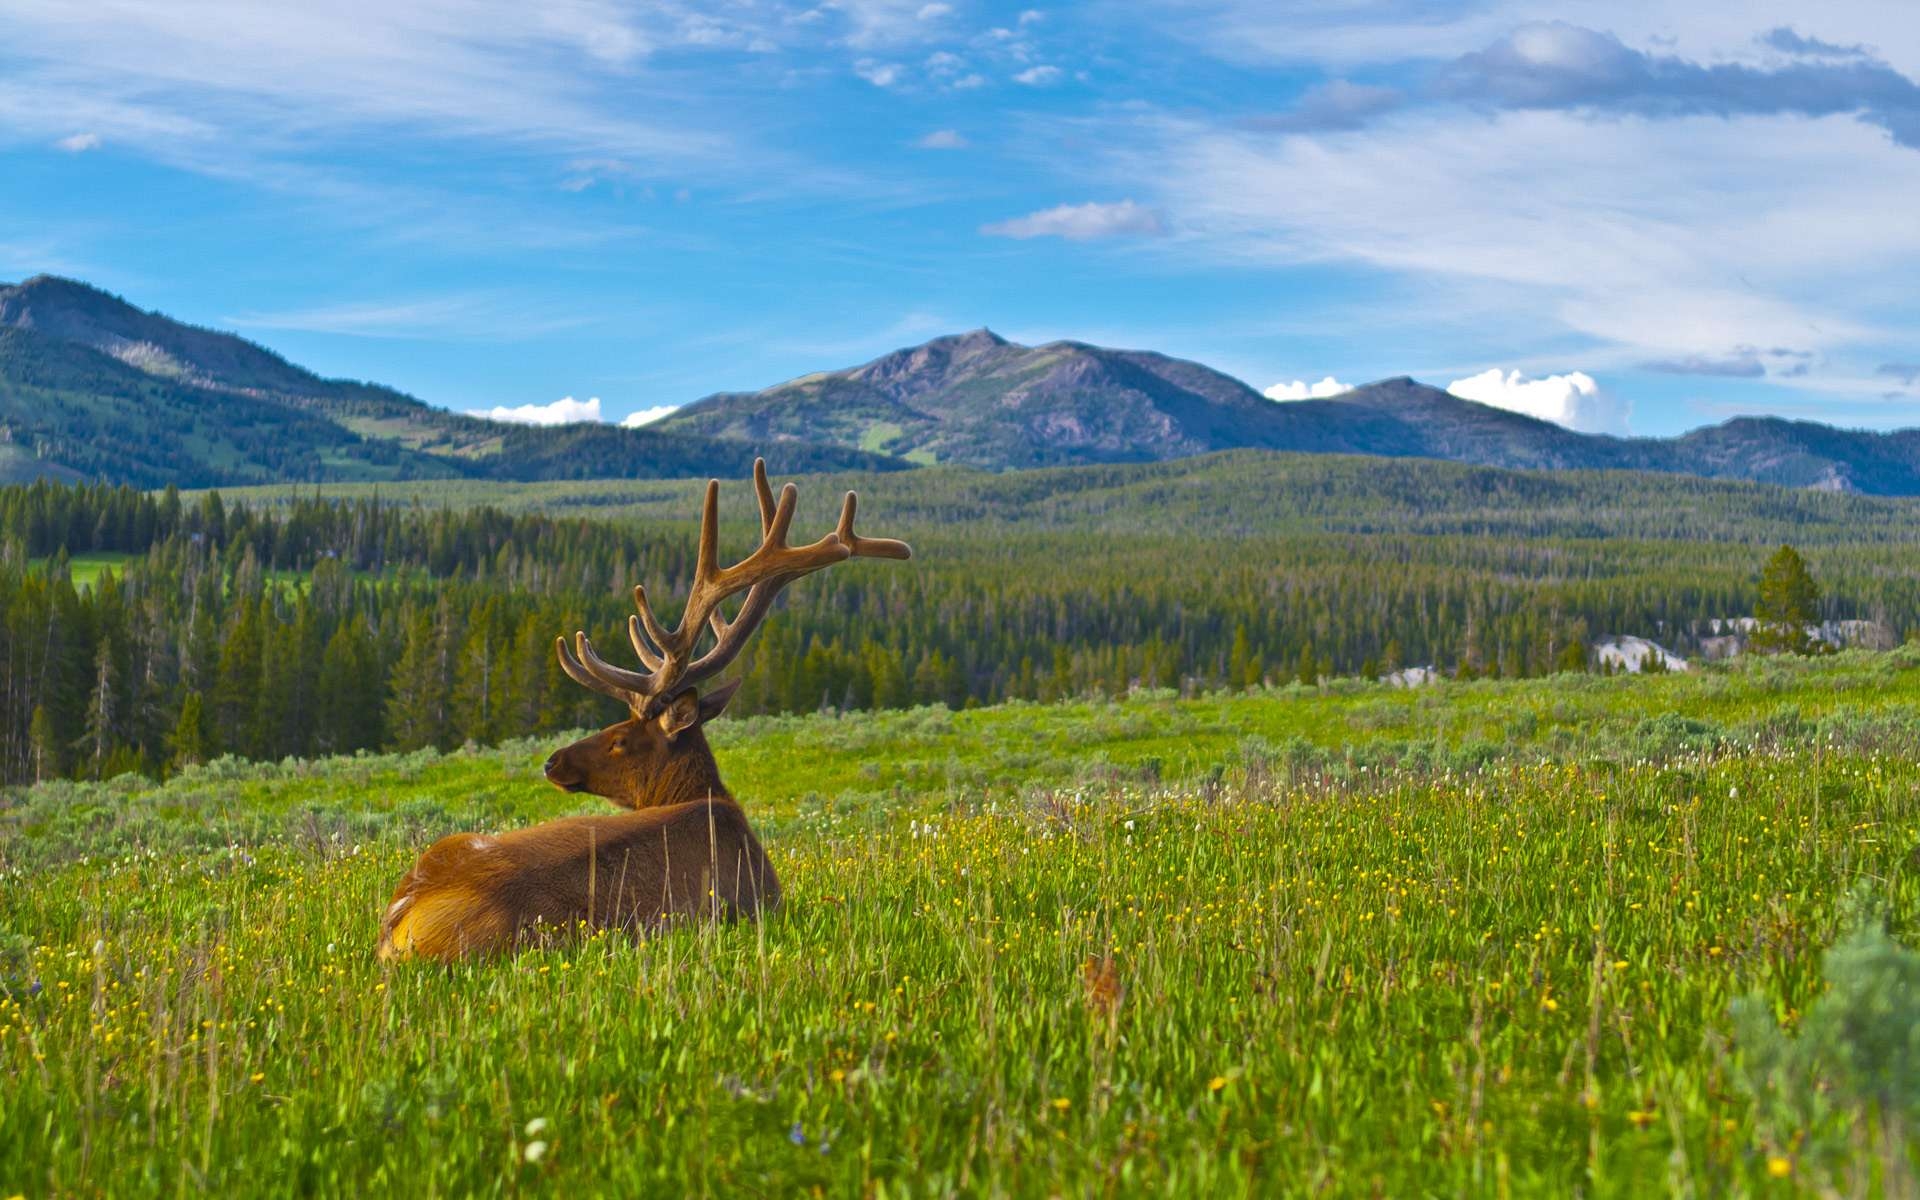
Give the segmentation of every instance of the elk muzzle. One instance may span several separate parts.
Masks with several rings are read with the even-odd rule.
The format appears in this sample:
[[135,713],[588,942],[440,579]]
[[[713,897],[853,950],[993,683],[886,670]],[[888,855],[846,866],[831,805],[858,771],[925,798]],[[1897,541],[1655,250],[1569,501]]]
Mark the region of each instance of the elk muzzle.
[[547,759],[543,768],[545,776],[550,783],[564,791],[577,792],[582,790],[586,781],[585,775],[569,761],[569,747],[556,752]]

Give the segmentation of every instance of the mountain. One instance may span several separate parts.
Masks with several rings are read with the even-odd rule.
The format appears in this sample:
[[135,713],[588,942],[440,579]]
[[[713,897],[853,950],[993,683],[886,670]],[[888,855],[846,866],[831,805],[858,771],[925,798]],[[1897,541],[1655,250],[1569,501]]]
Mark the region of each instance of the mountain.
[[548,427],[508,425],[452,413],[380,385],[322,378],[251,342],[148,312],[84,283],[43,276],[0,288],[0,483],[40,477],[111,480],[143,487],[454,478],[522,480],[742,476],[762,451],[780,472],[904,469],[916,464],[947,463],[991,469],[1161,461],[1234,448],[1440,459],[1496,467],[1640,469],[1884,495],[1920,495],[1920,430],[1874,433],[1775,418],[1739,418],[1667,439],[1601,437],[1464,399],[1400,376],[1329,398],[1279,404],[1210,367],[1161,355],[1061,341],[1028,348],[983,329],[900,350],[858,367],[812,374],[760,391],[711,395],[642,430],[588,424]]
[[[730,438],[820,440],[900,455],[918,463],[949,462],[992,468],[1160,460],[1236,447],[1281,445],[1297,421],[1245,384],[1207,368],[1153,353],[1111,350],[1070,341],[1025,348],[983,329],[895,352],[857,368],[812,374],[760,392],[719,394],[700,400],[660,423],[661,428]],[[1309,448],[1346,448],[1335,439]]]
[[1433,458],[1507,468],[1641,469],[1887,495],[1920,494],[1920,429],[1878,434],[1773,418],[1739,418],[1672,438],[1624,438],[1579,433],[1547,421],[1460,398],[1405,377],[1386,379],[1327,399],[1274,403],[1241,382],[1204,366],[1148,352],[1114,350],[1066,340],[1028,348],[982,329],[897,351],[859,367],[811,374],[761,391],[710,395],[660,423],[667,430],[775,444],[785,440],[811,440],[898,455],[919,463],[946,462],[992,469],[1162,460],[1233,448]]
[[[144,487],[348,480],[479,478],[525,480],[745,475],[757,448],[740,440],[598,424],[540,427],[506,425],[449,412],[379,385],[322,378],[243,338],[170,320],[83,283],[43,275],[0,290],[0,483],[36,478],[101,479]],[[865,451],[792,440],[768,449],[782,472],[902,469],[909,463]]]

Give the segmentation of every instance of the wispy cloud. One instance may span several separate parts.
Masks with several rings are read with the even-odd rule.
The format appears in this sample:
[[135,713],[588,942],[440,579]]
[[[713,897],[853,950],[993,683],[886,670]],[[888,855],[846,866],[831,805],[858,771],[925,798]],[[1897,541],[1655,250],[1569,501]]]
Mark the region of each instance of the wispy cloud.
[[1920,363],[1906,362],[1889,362],[1878,365],[1875,370],[1876,375],[1897,380],[1904,386],[1912,386],[1920,381]]
[[1651,361],[1643,364],[1644,369],[1658,373],[1743,378],[1757,378],[1766,375],[1766,369],[1756,352],[1748,351],[1725,356],[1688,355],[1677,358]]
[[1112,132],[1111,180],[1154,181],[1153,202],[1181,228],[1180,257],[1234,265],[1356,264],[1453,289],[1525,333],[1518,355],[1569,331],[1638,362],[1726,354],[1728,346],[1779,346],[1807,352],[1867,340],[1905,303],[1890,286],[1849,287],[1839,280],[1891,279],[1920,265],[1920,224],[1910,219],[1911,197],[1920,193],[1920,158],[1843,116],[1813,122],[1755,116],[1595,121],[1572,111],[1519,111],[1486,118],[1457,111],[1409,111],[1358,133],[1313,138],[1180,120]]
[[1871,58],[1871,52],[1864,44],[1841,45],[1802,35],[1789,26],[1779,26],[1768,31],[1759,38],[1762,44],[1787,54],[1820,58]]
[[[13,63],[0,109],[34,126],[72,118],[74,101],[92,110],[88,125],[104,137],[124,134],[137,141],[171,128],[175,137],[195,131],[270,144],[323,129],[351,129],[377,125],[639,154],[679,162],[722,154],[725,143],[715,132],[642,115],[644,107],[615,110],[600,102],[599,87],[617,77],[630,94],[644,94],[651,84],[642,66],[658,48],[745,40],[747,30],[717,31],[712,21],[662,5],[635,12],[602,0],[527,7],[467,0],[309,5],[287,0],[215,0],[159,5],[109,0],[105,4],[10,6],[5,57]],[[45,105],[35,113],[22,112],[29,101]]]
[[1677,56],[1648,53],[1628,47],[1615,36],[1562,21],[1526,24],[1482,50],[1461,57],[1440,75],[1436,94],[1477,105],[1514,109],[1587,109],[1660,119],[1690,115],[1791,114],[1807,117],[1851,115],[1881,127],[1903,146],[1920,147],[1920,85],[1881,62],[1853,53],[1841,61],[1797,61],[1773,67],[1699,63]]
[[936,150],[954,150],[967,148],[971,143],[955,129],[941,129],[929,133],[917,140],[915,144],[918,148]]
[[348,302],[281,311],[245,312],[224,318],[227,323],[240,328],[291,331],[373,338],[462,340],[483,339],[490,341],[528,339],[588,324],[593,318],[534,310],[511,297],[487,292],[403,299]]
[[869,60],[861,60],[855,63],[854,70],[856,75],[877,87],[889,89],[902,81],[902,69],[899,64]]
[[68,153],[82,153],[99,149],[103,144],[103,140],[98,133],[84,132],[74,134],[58,139],[54,144],[56,148]]
[[1738,115],[1852,116],[1884,129],[1899,144],[1920,148],[1920,84],[1875,57],[1864,46],[1843,46],[1801,36],[1785,26],[1764,34],[1763,43],[1793,57],[1755,65],[1733,62],[1702,63],[1677,55],[1631,48],[1613,34],[1564,21],[1525,22],[1481,48],[1456,57],[1410,96],[1399,89],[1336,80],[1308,90],[1287,112],[1262,120],[1268,128],[1303,131],[1353,129],[1410,102],[1451,102],[1488,110],[1565,110],[1665,119],[1707,114],[1724,117]]
[[1013,78],[1016,83],[1031,87],[1048,87],[1058,83],[1063,79],[1064,73],[1058,66],[1043,64],[1030,67],[1015,74]]
[[1160,211],[1129,199],[1111,203],[1092,202],[1075,205],[1061,205],[1024,216],[985,225],[980,229],[984,235],[1024,240],[1043,237],[1056,237],[1073,241],[1082,241],[1119,237],[1158,237],[1167,234],[1166,219]]
[[1355,129],[1405,103],[1406,97],[1398,88],[1358,84],[1345,80],[1335,80],[1308,90],[1287,112],[1255,119],[1252,123],[1257,127],[1284,132],[1333,131]]
[[1692,354],[1642,363],[1642,369],[1660,373],[1738,378],[1759,378],[1771,375],[1792,378],[1807,374],[1815,357],[1812,353],[1785,347],[1763,349],[1750,345],[1742,345],[1725,354]]

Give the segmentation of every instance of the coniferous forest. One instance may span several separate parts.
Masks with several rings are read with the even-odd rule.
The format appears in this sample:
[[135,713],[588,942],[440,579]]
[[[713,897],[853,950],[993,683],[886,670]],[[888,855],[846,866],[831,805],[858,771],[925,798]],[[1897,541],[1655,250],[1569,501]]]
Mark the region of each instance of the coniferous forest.
[[[1780,541],[1798,542],[1821,585],[1820,617],[1869,620],[1897,639],[1920,627],[1920,510],[1905,502],[1626,474],[1542,475],[1427,463],[1241,454],[1178,463],[996,475],[938,470],[862,479],[861,531],[911,539],[915,562],[846,564],[796,584],[735,667],[745,682],[732,708],[743,714],[1042,699],[1140,688],[1234,689],[1432,665],[1458,677],[1539,675],[1590,668],[1589,643],[1604,635],[1638,634],[1688,654],[1718,619],[1753,614],[1762,561]],[[553,657],[554,636],[583,628],[620,661],[632,584],[643,583],[670,617],[692,573],[697,483],[479,488],[466,483],[424,498],[269,489],[240,497],[42,483],[0,490],[0,780],[156,774],[228,754],[257,759],[490,742],[611,722],[618,708],[566,680]],[[843,478],[804,479],[796,541],[827,529]],[[722,556],[748,552],[750,489],[724,487]]]

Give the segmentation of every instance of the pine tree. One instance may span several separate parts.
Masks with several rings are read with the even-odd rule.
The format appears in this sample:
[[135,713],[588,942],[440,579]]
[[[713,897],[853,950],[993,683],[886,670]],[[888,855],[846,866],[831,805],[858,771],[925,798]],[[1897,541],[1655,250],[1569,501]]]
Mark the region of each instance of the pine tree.
[[170,765],[175,771],[206,761],[206,751],[202,697],[198,691],[189,691],[183,701],[180,715],[169,740],[172,750]]
[[95,654],[95,683],[87,709],[85,728],[81,743],[88,749],[95,778],[105,778],[103,774],[110,752],[115,747],[117,674],[110,643],[103,638]]
[[448,675],[450,651],[447,632],[428,608],[418,608],[409,624],[405,644],[392,672],[387,710],[388,726],[394,746],[409,750],[432,746],[448,747],[451,743],[449,712],[450,679]]
[[250,737],[256,730],[255,714],[261,679],[259,608],[252,602],[242,601],[222,643],[216,668],[213,698],[213,721],[209,729],[209,753],[226,751],[256,758],[260,748],[252,744]]
[[1768,560],[1762,569],[1755,612],[1756,626],[1752,639],[1753,648],[1759,652],[1808,653],[1814,646],[1807,627],[1817,622],[1820,590],[1799,553],[1790,545],[1783,544]]
[[351,618],[340,623],[322,651],[314,698],[316,746],[324,753],[342,753],[374,748],[380,744],[384,711],[384,682],[380,677],[377,652],[363,626]]
[[1301,684],[1312,686],[1317,684],[1321,674],[1320,666],[1315,657],[1311,644],[1303,644],[1296,668],[1296,677]]
[[1582,640],[1574,639],[1568,641],[1560,650],[1555,664],[1557,671],[1568,672],[1580,672],[1588,670],[1588,661],[1586,648]]
[[29,735],[36,781],[44,781],[62,775],[62,746],[53,721],[44,705],[35,705],[31,718]]
[[1241,688],[1248,685],[1248,667],[1252,654],[1245,624],[1236,624],[1228,658],[1227,677],[1227,686],[1234,688]]

